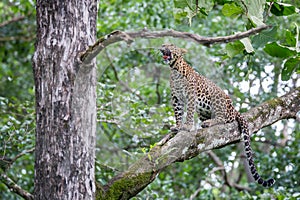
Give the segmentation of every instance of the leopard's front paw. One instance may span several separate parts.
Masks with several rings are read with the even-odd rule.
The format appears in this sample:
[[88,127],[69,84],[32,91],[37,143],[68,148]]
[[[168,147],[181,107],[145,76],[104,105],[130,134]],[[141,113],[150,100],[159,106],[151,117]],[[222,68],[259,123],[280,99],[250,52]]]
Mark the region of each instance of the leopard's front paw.
[[179,132],[180,128],[179,126],[172,126],[170,129],[170,130],[172,133],[176,133]]
[[190,132],[193,127],[193,125],[189,124],[186,124],[182,125],[182,126],[180,130],[187,131],[189,132],[189,130]]
[[184,124],[179,126],[174,126],[170,128],[171,132],[176,133],[180,131],[189,131],[187,132],[191,131],[191,130],[193,126],[193,125],[188,124]]
[[207,128],[211,126],[212,126],[211,123],[211,121],[210,120],[206,120],[202,122],[201,125],[202,128]]

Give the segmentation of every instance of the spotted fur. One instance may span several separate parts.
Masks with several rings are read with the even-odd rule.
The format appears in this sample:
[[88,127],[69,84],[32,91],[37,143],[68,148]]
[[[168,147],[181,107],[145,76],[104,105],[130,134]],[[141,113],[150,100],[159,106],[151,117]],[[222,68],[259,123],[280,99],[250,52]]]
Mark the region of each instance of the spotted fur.
[[[265,187],[270,187],[275,183],[275,179],[264,180],[258,173],[254,163],[252,150],[250,144],[250,140],[248,124],[238,111],[236,111],[229,96],[221,89],[211,81],[205,77],[199,74],[184,60],[183,55],[187,50],[179,48],[172,44],[164,44],[160,50],[162,52],[165,63],[169,64],[171,70],[170,79],[170,83],[172,98],[172,103],[175,115],[176,122],[176,126],[171,128],[171,131],[175,132],[182,130],[190,131],[192,129],[194,122],[194,114],[197,112],[199,118],[202,122],[201,126],[205,128],[215,125],[229,123],[237,120],[242,135],[244,140],[244,145],[249,167],[253,177],[257,182]],[[184,106],[186,105],[187,114],[185,123],[183,123]]]

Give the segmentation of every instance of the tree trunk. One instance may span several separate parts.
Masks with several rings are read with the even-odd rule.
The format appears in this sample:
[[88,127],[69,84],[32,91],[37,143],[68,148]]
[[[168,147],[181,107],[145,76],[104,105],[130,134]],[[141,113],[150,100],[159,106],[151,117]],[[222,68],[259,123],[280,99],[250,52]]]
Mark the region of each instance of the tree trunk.
[[96,119],[96,68],[94,60],[82,64],[78,58],[80,52],[84,51],[90,45],[94,44],[96,37],[97,0],[91,0],[78,1],[72,0],[49,1],[37,0],[36,4],[37,18],[37,33],[36,50],[33,59],[33,67],[35,83],[36,101],[36,134],[35,163],[35,186],[34,195],[36,200],[55,199],[93,199],[95,195],[94,165],[95,149]]

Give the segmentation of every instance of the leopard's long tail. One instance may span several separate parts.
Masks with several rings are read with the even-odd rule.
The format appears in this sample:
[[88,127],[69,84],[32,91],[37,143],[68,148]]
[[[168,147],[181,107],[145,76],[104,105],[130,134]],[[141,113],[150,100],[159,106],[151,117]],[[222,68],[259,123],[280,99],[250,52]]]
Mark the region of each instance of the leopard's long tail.
[[266,180],[263,179],[258,173],[253,160],[253,152],[251,148],[250,137],[249,133],[248,122],[239,114],[241,113],[237,113],[236,119],[237,119],[241,133],[243,138],[245,151],[247,158],[250,170],[253,177],[258,184],[260,184],[265,187],[269,187],[273,185],[275,182],[275,180],[273,178]]

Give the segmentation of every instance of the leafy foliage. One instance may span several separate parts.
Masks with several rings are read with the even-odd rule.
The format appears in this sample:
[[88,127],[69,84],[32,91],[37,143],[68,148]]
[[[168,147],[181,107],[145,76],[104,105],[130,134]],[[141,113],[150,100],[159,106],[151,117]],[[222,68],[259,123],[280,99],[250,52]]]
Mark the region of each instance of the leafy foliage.
[[[34,147],[34,104],[33,79],[31,65],[31,59],[34,48],[34,35],[35,29],[34,6],[33,2],[27,1],[7,1],[5,0],[0,2],[0,94],[0,164],[1,165],[0,174],[4,173],[25,190],[33,192],[34,163],[33,154],[26,153],[24,152]],[[17,195],[11,192],[3,183],[4,179],[0,178],[0,199],[21,199]],[[23,154],[25,155],[12,162],[17,156]]]

